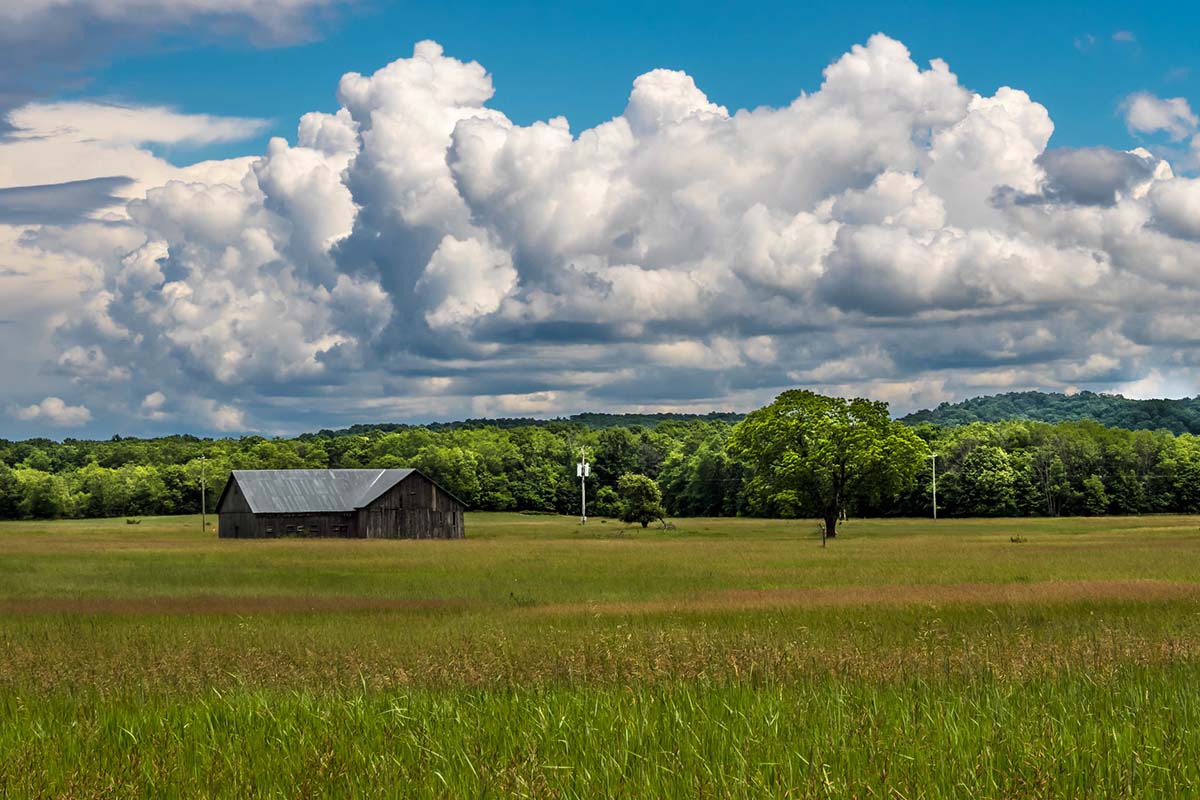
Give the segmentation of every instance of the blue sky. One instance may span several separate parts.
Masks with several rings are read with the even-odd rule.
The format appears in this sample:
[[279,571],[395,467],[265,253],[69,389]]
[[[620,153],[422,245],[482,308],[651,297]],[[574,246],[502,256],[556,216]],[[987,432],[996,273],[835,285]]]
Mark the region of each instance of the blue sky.
[[[483,63],[496,79],[495,104],[522,125],[563,113],[576,129],[593,126],[621,112],[633,77],[658,66],[687,71],[712,100],[733,109],[783,104],[819,86],[821,69],[852,45],[879,31],[904,41],[919,64],[937,56],[946,60],[965,86],[986,94],[1003,85],[1019,87],[1054,111],[1054,146],[1106,145],[1127,148],[1132,142],[1117,107],[1134,90],[1195,97],[1200,86],[1200,62],[1194,36],[1200,28],[1200,7],[1193,3],[1137,5],[1113,2],[899,3],[867,0],[853,4],[780,2],[740,3],[367,3],[340,15],[306,43],[265,49],[227,40],[201,47],[183,37],[164,50],[140,55],[114,54],[110,65],[93,71],[77,95],[174,105],[184,111],[270,117],[272,134],[294,138],[295,119],[309,110],[336,110],[333,92],[340,74],[352,70],[367,73],[410,51],[413,42],[429,38],[442,43],[449,54]],[[176,158],[238,154],[240,144],[175,154]]]
[[587,4],[395,3],[364,0],[13,0],[0,6],[0,337],[0,374],[23,377],[0,384],[0,436],[295,432],[366,422],[571,414],[583,411],[751,410],[791,387],[886,400],[897,414],[947,401],[1011,390],[1112,391],[1141,398],[1200,394],[1200,62],[1194,42],[1200,14],[1194,4],[1038,3]]

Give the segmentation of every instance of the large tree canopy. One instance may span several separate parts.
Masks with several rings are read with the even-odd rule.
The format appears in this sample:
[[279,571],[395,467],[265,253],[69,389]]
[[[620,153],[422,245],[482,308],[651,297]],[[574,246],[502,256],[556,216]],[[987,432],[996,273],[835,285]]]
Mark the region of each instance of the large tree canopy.
[[836,536],[837,518],[855,499],[873,503],[897,494],[911,484],[929,452],[927,445],[910,429],[890,419],[887,404],[863,399],[849,400],[824,396],[805,390],[790,390],[780,394],[772,404],[750,414],[734,430],[728,443],[731,453],[749,463],[755,470],[746,490],[777,508],[782,513],[820,516],[824,521],[827,536]]

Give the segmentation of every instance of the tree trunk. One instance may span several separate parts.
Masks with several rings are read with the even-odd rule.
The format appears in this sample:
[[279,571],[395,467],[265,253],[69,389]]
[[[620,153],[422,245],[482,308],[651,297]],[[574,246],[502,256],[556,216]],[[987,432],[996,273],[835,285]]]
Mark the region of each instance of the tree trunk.
[[837,512],[833,512],[824,514],[824,521],[826,534],[826,538],[834,538],[836,535],[836,527],[838,519],[838,515]]

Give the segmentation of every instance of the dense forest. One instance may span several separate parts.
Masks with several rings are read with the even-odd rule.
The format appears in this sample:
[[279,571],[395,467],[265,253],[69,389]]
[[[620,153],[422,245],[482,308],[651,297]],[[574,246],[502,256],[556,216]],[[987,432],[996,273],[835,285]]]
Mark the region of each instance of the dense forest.
[[901,419],[908,424],[931,423],[942,426],[954,426],[980,422],[997,422],[1009,420],[1029,420],[1053,423],[1083,420],[1093,420],[1106,426],[1134,430],[1167,430],[1173,433],[1200,434],[1200,398],[1140,400],[1129,399],[1119,395],[1088,392],[1069,394],[1029,391],[1008,393],[974,398],[956,403],[942,403],[936,409],[917,411]]
[[[141,439],[115,437],[107,441],[54,440],[0,441],[0,518],[132,516],[199,512],[201,479],[209,488],[210,511],[231,469],[294,468],[417,467],[477,509],[578,513],[579,489],[573,466],[580,447],[587,447],[593,468],[589,486],[589,512],[600,515],[617,513],[617,480],[626,473],[647,475],[659,484],[669,516],[788,515],[790,511],[748,491],[752,468],[732,456],[728,444],[736,422],[721,415],[651,419],[617,425],[609,414],[598,421],[581,418],[502,425],[480,422],[440,427],[384,426],[279,438],[204,439],[188,436]],[[1200,511],[1200,438],[1187,433],[1111,428],[1089,420],[1053,424],[1026,419],[940,427],[923,421],[910,427],[937,455],[939,512],[948,516],[1085,515]],[[928,515],[931,510],[929,473],[925,469],[896,495],[870,501],[851,499],[846,510],[852,515]]]

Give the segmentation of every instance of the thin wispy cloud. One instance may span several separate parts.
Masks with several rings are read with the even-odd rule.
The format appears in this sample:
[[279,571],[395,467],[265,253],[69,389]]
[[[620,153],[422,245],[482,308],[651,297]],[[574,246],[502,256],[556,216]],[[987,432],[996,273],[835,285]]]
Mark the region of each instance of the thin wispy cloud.
[[167,45],[178,49],[185,40],[198,45],[221,41],[248,41],[259,46],[279,46],[313,38],[334,23],[350,4],[349,0],[6,0],[0,4],[0,113],[58,89],[65,83],[78,83],[86,69],[104,61],[114,52],[126,54],[150,52]]
[[80,222],[98,210],[120,204],[122,200],[114,193],[130,184],[131,180],[122,176],[111,176],[54,184],[0,188],[0,224],[62,224]]

